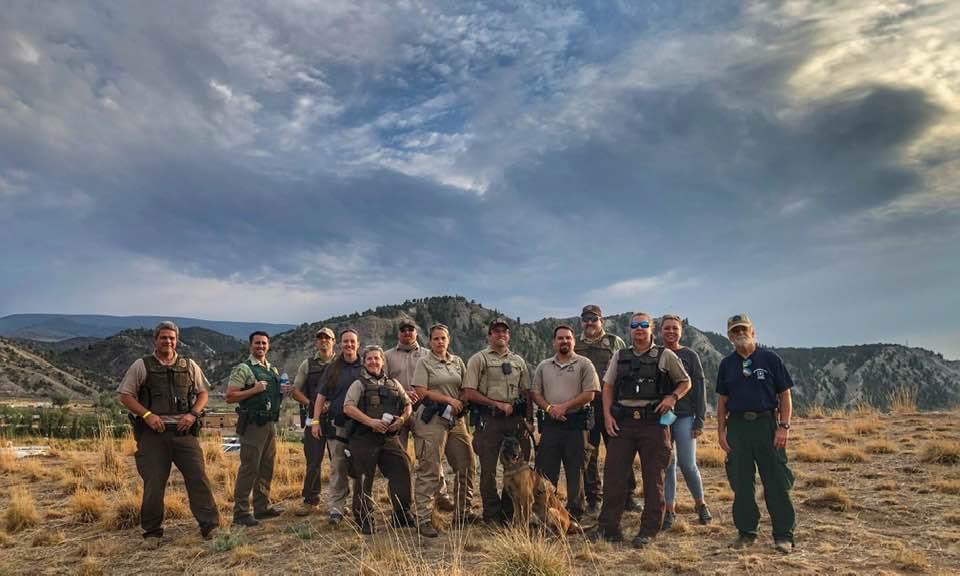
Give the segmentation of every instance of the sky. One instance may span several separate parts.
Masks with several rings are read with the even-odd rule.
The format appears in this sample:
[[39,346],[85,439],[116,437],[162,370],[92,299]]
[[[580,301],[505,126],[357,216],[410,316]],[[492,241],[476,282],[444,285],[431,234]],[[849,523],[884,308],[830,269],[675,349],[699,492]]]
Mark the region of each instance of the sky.
[[29,312],[174,315],[233,320],[300,323],[420,297],[457,293],[525,320],[576,315],[584,303],[597,303],[609,314],[634,310],[682,313],[697,327],[724,333],[726,316],[745,310],[754,320],[760,342],[781,346],[827,346],[876,342],[908,343],[960,357],[960,3],[923,1],[639,2],[621,0],[526,2],[334,0],[113,2],[13,0],[0,14],[0,315]]

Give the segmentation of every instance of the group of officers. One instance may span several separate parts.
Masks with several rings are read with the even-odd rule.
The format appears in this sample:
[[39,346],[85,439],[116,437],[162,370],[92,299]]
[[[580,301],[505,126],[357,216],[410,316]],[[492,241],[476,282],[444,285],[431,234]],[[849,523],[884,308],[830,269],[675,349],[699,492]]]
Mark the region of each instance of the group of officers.
[[[322,456],[328,454],[327,513],[330,524],[342,523],[351,491],[353,518],[363,535],[375,533],[373,485],[377,468],[387,480],[394,527],[413,526],[423,538],[438,537],[434,510],[453,512],[453,525],[509,522],[513,503],[496,485],[500,449],[507,436],[517,437],[527,461],[536,438],[535,468],[555,485],[564,467],[567,511],[575,518],[597,515],[597,527],[586,535],[592,540],[622,541],[621,520],[625,511],[642,507],[635,499],[634,459],[639,454],[643,500],[639,531],[631,544],[644,547],[674,522],[675,468],[679,466],[694,499],[699,523],[711,522],[696,461],[696,438],[702,433],[706,403],[702,365],[695,351],[680,345],[683,322],[678,315],[659,318],[661,345],[655,344],[655,318],[639,311],[630,318],[631,345],[605,330],[600,306],[588,305],[582,309],[580,335],[571,326],[560,325],[553,331],[553,356],[540,362],[532,373],[524,359],[510,350],[510,323],[498,317],[488,326],[488,346],[465,361],[449,351],[450,331],[443,323],[428,328],[429,350],[418,343],[418,327],[410,320],[400,321],[397,347],[387,350],[375,345],[360,348],[360,333],[348,327],[337,335],[327,326],[316,332],[316,353],[301,364],[291,385],[267,359],[270,335],[259,331],[249,335],[250,356],[231,371],[225,401],[237,404],[240,463],[234,491],[233,524],[251,527],[282,513],[269,499],[276,449],[275,430],[284,396],[300,403],[306,466],[299,517],[320,509]],[[750,546],[757,537],[759,513],[754,494],[755,471],[759,471],[777,550],[787,554],[793,549],[794,512],[789,493],[793,480],[784,454],[790,427],[792,381],[780,357],[757,344],[753,324],[745,313],[728,318],[728,336],[736,350],[722,360],[716,380],[718,441],[727,454],[726,473],[734,493],[733,518],[739,533],[733,547]],[[119,385],[120,400],[130,412],[137,441],[136,464],[144,483],[141,523],[148,546],[158,546],[163,533],[163,497],[172,463],[184,476],[190,506],[204,538],[210,538],[220,522],[197,436],[208,394],[200,367],[175,353],[179,331],[172,322],[161,322],[154,331],[154,353],[134,362]],[[477,461],[482,515],[474,512],[473,497]],[[602,480],[597,457],[601,441],[606,449]],[[443,471],[444,457],[455,474],[449,487]],[[407,454],[411,437],[416,458],[414,469]]]

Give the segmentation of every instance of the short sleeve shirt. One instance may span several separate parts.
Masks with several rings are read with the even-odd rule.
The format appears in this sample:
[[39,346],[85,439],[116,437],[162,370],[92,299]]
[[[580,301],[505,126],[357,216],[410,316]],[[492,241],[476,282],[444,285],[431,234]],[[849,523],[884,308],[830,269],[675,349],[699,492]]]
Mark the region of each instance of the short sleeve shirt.
[[[310,359],[305,359],[298,367],[294,380],[294,387],[302,392],[309,373],[309,363]],[[325,365],[332,361],[335,356],[331,354],[331,357],[322,365]],[[321,359],[318,351],[313,357],[314,360]]]
[[384,369],[385,374],[389,377],[397,380],[405,390],[409,392],[412,388],[412,384],[415,368],[419,360],[424,357],[428,356],[431,352],[423,348],[418,346],[410,350],[404,350],[398,346],[386,351],[384,355],[386,365]]
[[[667,373],[674,384],[684,381],[689,381],[690,377],[686,371],[681,361],[673,351],[664,348],[661,349],[658,364],[660,370]],[[613,386],[616,382],[617,376],[617,367],[620,355],[626,353],[636,354],[633,348],[625,348],[616,352],[611,359],[604,376],[604,384]],[[643,354],[649,354],[653,352],[654,347],[651,348]]]
[[543,360],[537,367],[533,379],[532,390],[542,395],[548,404],[557,404],[571,400],[583,392],[600,390],[599,379],[592,362],[586,357],[575,354],[567,363],[561,363],[556,356]]
[[462,387],[466,366],[460,357],[449,353],[446,358],[441,358],[432,352],[419,360],[415,368],[412,382],[413,386],[435,391],[453,398],[458,398]]
[[[128,369],[120,383],[117,389],[118,393],[131,395],[137,397],[141,386],[146,380],[147,374],[147,370],[142,358],[135,361]],[[206,379],[201,369],[197,363],[191,359],[187,358],[182,358],[176,355],[172,363],[176,363],[182,360],[186,361],[188,364],[195,391],[199,393],[207,389]]]
[[[228,382],[228,387],[242,389],[256,382],[256,378],[250,366],[245,362],[236,365],[232,370]],[[266,359],[262,362],[258,362],[253,355],[250,355],[247,360],[252,363],[261,365],[269,371],[274,373],[278,372],[276,368],[271,365]]]
[[504,354],[500,354],[489,347],[471,356],[467,364],[467,368],[462,387],[475,389],[481,394],[494,401],[510,403],[519,398],[520,394],[530,389],[530,379],[529,370],[526,363],[522,357],[508,350]]
[[748,411],[767,411],[776,409],[779,403],[778,394],[793,387],[793,382],[781,358],[769,349],[758,347],[749,357],[743,358],[735,351],[721,360],[715,387],[717,394],[727,397],[726,406],[728,411],[736,413]]

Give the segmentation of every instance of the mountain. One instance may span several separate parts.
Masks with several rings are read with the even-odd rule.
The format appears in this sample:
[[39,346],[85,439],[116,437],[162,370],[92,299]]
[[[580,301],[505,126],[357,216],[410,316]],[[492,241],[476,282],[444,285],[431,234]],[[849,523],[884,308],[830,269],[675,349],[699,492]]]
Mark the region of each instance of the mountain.
[[[123,330],[110,337],[80,347],[52,353],[49,362],[59,366],[68,366],[82,374],[100,390],[113,390],[128,368],[136,359],[153,352],[153,330],[141,329]],[[192,327],[181,329],[177,353],[195,360],[201,367],[210,382],[215,385],[228,375],[231,367],[246,351],[246,345],[238,339],[206,328]]]
[[0,396],[56,398],[60,397],[82,399],[95,397],[97,392],[94,384],[88,381],[80,374],[68,371],[53,365],[43,356],[14,342],[0,337]]
[[0,318],[0,336],[39,341],[57,341],[79,337],[105,338],[127,329],[153,329],[161,320],[172,320],[182,329],[189,327],[200,327],[219,332],[238,339],[246,340],[249,334],[256,330],[263,330],[274,334],[292,329],[295,325],[287,324],[218,321],[179,317],[46,314],[15,314]]

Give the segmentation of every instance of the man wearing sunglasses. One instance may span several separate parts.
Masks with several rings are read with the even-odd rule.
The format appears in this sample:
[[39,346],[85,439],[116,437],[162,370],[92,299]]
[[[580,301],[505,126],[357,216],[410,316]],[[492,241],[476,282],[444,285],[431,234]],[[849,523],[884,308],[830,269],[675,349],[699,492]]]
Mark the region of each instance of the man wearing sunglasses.
[[529,435],[532,431],[532,404],[529,400],[530,378],[528,367],[524,359],[509,350],[510,328],[505,318],[497,318],[488,326],[488,347],[472,356],[468,361],[462,387],[463,399],[473,404],[477,416],[473,446],[480,460],[480,481],[479,485],[483,507],[483,520],[488,523],[505,523],[512,517],[513,505],[509,498],[501,496],[497,488],[496,476],[501,446],[507,435],[519,438],[523,459],[529,460],[531,447]]
[[[602,311],[598,305],[588,304],[582,308],[581,317],[582,332],[575,345],[576,353],[590,359],[601,380],[614,353],[626,347],[625,343],[619,336],[605,332]],[[602,485],[598,462],[599,446],[602,439],[605,446],[608,440],[606,435],[603,417],[602,395],[597,393],[592,403],[595,422],[588,435],[584,469],[584,488],[587,507],[586,512],[590,515],[597,515],[599,502],[602,498]],[[633,510],[639,508],[639,504],[633,495],[636,487],[635,475],[631,469],[629,480],[629,493],[625,510]]]
[[644,501],[639,531],[632,543],[634,547],[646,547],[661,529],[664,511],[664,480],[671,453],[670,423],[660,419],[672,411],[678,400],[691,389],[690,379],[680,360],[671,350],[653,344],[653,318],[647,313],[634,313],[630,323],[632,347],[616,352],[605,373],[602,394],[606,431],[609,436],[604,473],[604,498],[597,529],[590,538],[617,542],[623,540],[620,525],[627,497],[627,482],[636,454],[640,454]]
[[795,514],[789,492],[795,479],[787,464],[786,450],[792,412],[791,389],[793,382],[781,358],[771,350],[757,346],[755,330],[749,317],[742,313],[728,318],[728,337],[737,349],[721,361],[716,382],[718,431],[719,444],[727,452],[726,471],[734,494],[733,515],[739,534],[732,546],[739,549],[752,545],[758,536],[759,512],[755,499],[755,471],[759,472],[767,508],[771,519],[775,549],[784,554],[790,553],[794,545]]
[[[429,355],[429,350],[425,349],[419,345],[417,327],[411,319],[405,318],[399,325],[397,346],[385,352],[386,366],[384,370],[389,378],[396,379],[404,389],[416,410],[419,405],[420,398],[412,385],[415,368],[419,360]],[[447,494],[445,478],[441,473],[441,484],[440,489],[436,495],[438,509],[451,512],[454,508],[454,504]],[[399,432],[398,437],[400,443],[404,450],[408,450],[408,441],[414,425],[414,419],[411,418],[407,425]]]

